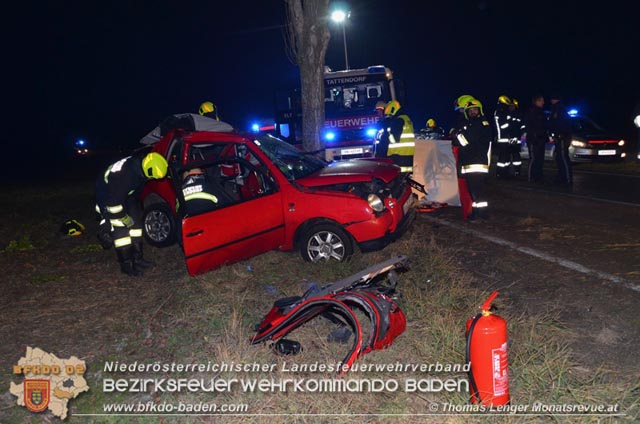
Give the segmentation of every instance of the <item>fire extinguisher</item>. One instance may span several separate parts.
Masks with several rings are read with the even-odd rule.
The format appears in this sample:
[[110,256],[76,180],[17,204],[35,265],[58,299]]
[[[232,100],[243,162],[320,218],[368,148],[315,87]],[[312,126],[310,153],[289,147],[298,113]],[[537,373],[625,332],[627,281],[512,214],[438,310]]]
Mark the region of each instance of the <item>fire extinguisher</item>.
[[508,381],[508,367],[507,334],[506,321],[490,311],[492,302],[498,296],[498,291],[494,291],[481,306],[481,313],[466,322],[466,335],[467,339],[466,354],[467,363],[470,363],[469,378],[472,403],[480,403],[487,406],[508,404],[510,400]]

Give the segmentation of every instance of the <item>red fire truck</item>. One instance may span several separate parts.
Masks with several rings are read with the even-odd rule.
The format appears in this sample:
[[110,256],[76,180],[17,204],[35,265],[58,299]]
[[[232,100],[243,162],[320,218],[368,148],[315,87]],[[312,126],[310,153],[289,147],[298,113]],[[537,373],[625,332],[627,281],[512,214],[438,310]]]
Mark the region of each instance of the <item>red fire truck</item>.
[[[378,117],[375,108],[378,102],[385,102],[400,98],[401,85],[399,81],[394,79],[392,70],[382,65],[359,69],[335,71],[325,68],[324,79],[325,117],[325,126],[321,135],[326,149],[326,157],[328,161],[348,158],[373,156],[374,141],[377,130]],[[302,125],[299,90],[276,93],[276,133],[282,138],[294,144],[302,143],[300,137]]]

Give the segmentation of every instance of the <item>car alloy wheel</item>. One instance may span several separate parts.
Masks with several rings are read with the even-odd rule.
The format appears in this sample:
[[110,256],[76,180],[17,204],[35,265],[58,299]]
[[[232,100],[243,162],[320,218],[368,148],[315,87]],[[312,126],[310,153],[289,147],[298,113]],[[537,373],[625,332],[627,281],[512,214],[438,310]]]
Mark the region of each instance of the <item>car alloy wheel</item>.
[[158,247],[165,247],[173,244],[176,239],[176,233],[175,220],[168,206],[164,204],[158,203],[150,205],[145,211],[143,220],[144,226],[144,234],[148,242],[152,245]]
[[301,253],[304,259],[316,263],[333,259],[339,262],[342,262],[352,255],[353,250],[351,240],[347,233],[339,227],[331,224],[322,224],[313,227],[305,233],[301,249]]

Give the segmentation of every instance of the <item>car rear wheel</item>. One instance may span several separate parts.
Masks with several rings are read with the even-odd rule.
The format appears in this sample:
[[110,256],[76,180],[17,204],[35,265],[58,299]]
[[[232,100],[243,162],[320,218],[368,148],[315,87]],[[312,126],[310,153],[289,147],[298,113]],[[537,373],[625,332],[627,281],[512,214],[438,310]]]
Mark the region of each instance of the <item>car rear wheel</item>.
[[303,235],[300,245],[300,252],[302,257],[306,260],[314,263],[323,262],[334,260],[342,262],[349,258],[353,253],[353,246],[351,238],[345,230],[334,224],[320,224],[310,227]]
[[175,244],[177,237],[177,229],[176,220],[169,206],[164,203],[154,203],[145,208],[143,216],[143,230],[145,238],[148,243],[156,247],[165,247]]

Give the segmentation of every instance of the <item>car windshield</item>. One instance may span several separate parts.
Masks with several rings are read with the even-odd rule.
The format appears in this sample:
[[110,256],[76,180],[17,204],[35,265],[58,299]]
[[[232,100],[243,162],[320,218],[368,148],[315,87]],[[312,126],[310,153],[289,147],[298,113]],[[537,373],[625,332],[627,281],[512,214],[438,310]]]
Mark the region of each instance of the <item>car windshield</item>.
[[254,142],[270,159],[281,171],[285,175],[288,180],[293,181],[310,175],[325,167],[325,162],[309,154],[304,153],[287,143],[273,136],[267,134],[254,138]]
[[605,132],[604,129],[597,124],[593,121],[587,118],[583,117],[577,117],[572,120],[572,125],[574,133],[583,134],[601,134]]

